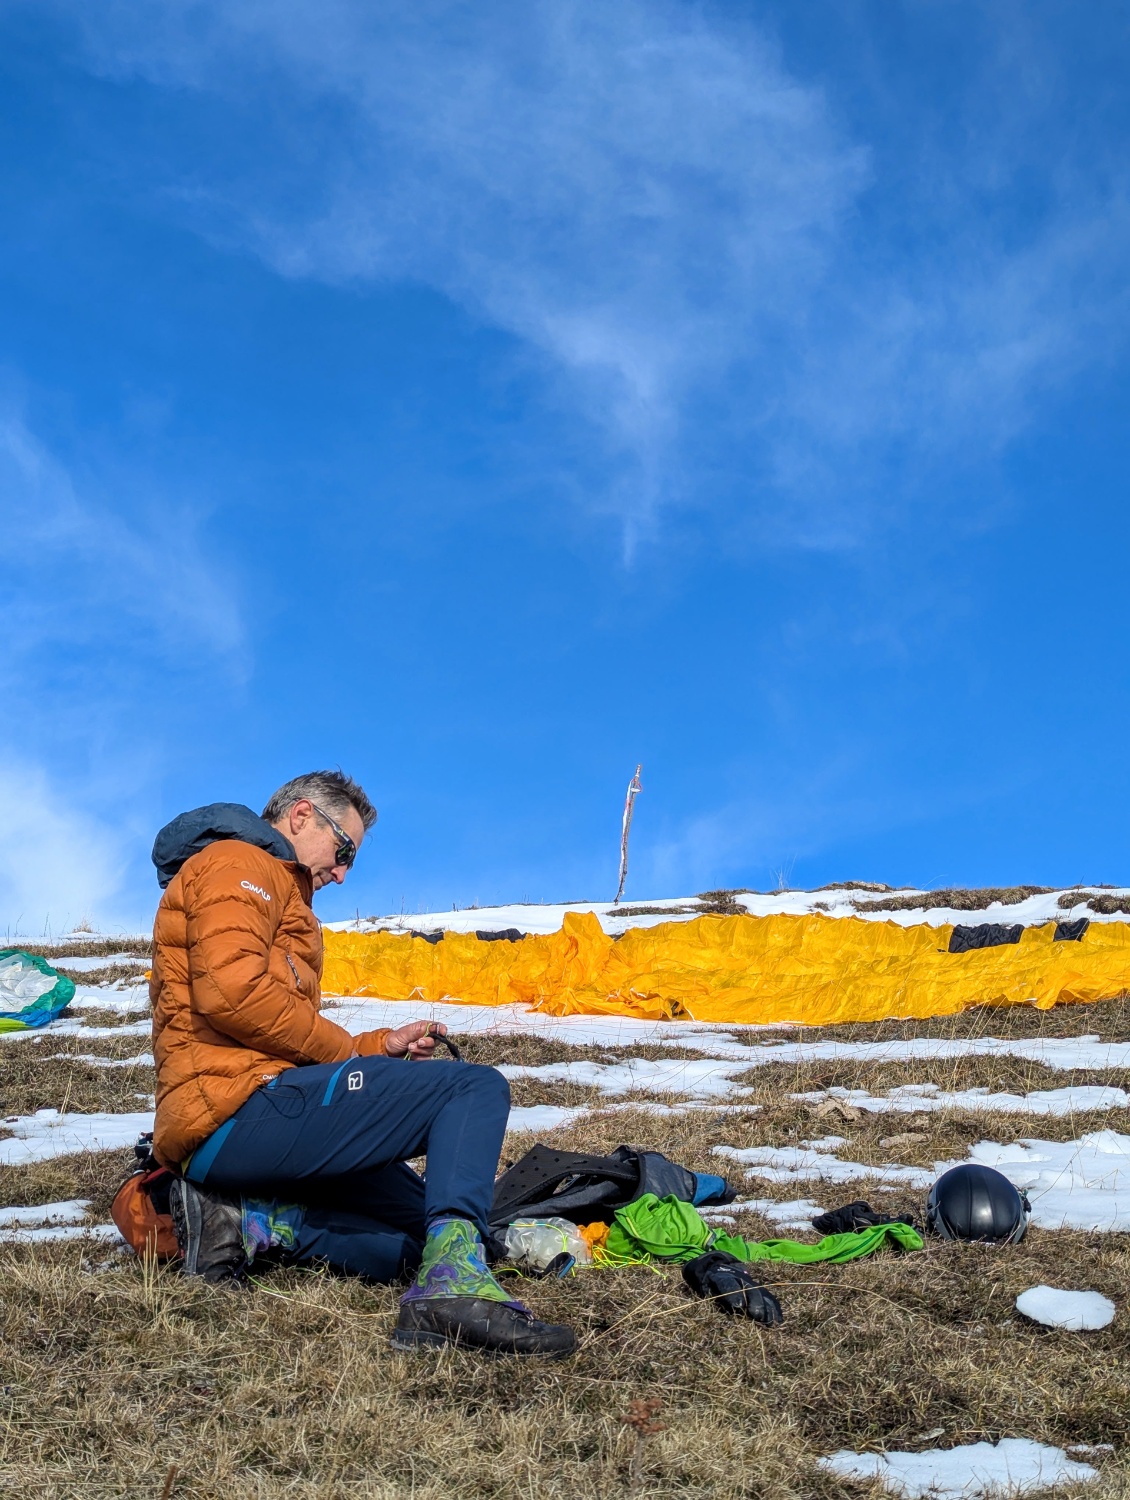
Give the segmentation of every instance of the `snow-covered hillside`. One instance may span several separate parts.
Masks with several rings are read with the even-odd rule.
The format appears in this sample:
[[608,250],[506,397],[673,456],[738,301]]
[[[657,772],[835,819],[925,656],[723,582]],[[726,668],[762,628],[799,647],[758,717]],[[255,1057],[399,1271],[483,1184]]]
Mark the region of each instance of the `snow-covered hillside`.
[[[1031,926],[1083,914],[1096,921],[1125,920],[1130,910],[1130,888],[1082,887],[1043,890],[1026,887],[999,890],[940,892],[857,883],[846,883],[810,891],[790,890],[762,893],[741,890],[708,892],[702,895],[620,902],[521,903],[373,917],[325,924],[337,931],[475,932],[513,929],[526,934],[545,934],[558,931],[567,912],[594,912],[606,932],[615,936],[632,927],[645,927],[707,915],[746,912],[755,916],[821,913],[835,918],[856,917],[908,926],[1007,921]],[[963,904],[953,905],[943,899],[948,895]],[[1123,912],[1108,909],[1122,904]]]

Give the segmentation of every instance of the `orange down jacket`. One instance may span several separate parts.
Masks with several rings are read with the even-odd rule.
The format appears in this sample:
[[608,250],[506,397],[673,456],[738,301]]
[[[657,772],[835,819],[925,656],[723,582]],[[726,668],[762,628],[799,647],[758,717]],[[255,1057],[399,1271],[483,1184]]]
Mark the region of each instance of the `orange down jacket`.
[[151,992],[157,1085],[154,1153],[165,1164],[176,1168],[262,1085],[290,1066],[341,1061],[355,1054],[383,1054],[386,1030],[354,1036],[320,1014],[321,928],[311,908],[312,880],[306,868],[238,839],[224,838],[191,855],[169,884],[156,915]]

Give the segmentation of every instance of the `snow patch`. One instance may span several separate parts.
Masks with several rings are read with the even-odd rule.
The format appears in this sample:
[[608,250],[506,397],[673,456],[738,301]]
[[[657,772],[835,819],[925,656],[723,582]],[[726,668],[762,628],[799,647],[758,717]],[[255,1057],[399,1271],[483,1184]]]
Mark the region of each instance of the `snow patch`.
[[82,1062],[90,1065],[111,1068],[117,1068],[141,1066],[155,1066],[153,1053],[144,1052],[125,1059],[115,1059],[95,1054],[48,1054],[43,1057],[42,1061]]
[[116,1226],[103,1224],[86,1224],[85,1219],[91,1200],[67,1200],[33,1207],[13,1207],[0,1209],[0,1244],[34,1243],[46,1240],[76,1239],[88,1236],[99,1238],[118,1238]]
[[[971,1056],[1015,1057],[1043,1064],[1056,1071],[1130,1069],[1130,1042],[1104,1042],[1096,1035],[1062,1038],[1003,1039],[991,1037],[947,1038],[922,1037],[903,1040],[860,1042],[827,1041],[739,1043],[729,1034],[716,1035],[698,1040],[687,1023],[667,1022],[657,1039],[661,1045],[700,1048],[713,1058],[741,1060],[749,1067],[849,1061],[868,1063],[913,1062],[956,1059]],[[674,1031],[682,1023],[688,1030]]]
[[38,1206],[0,1208],[0,1230],[18,1226],[37,1226],[82,1223],[90,1206],[90,1200],[66,1200]]
[[31,1115],[0,1120],[0,1130],[10,1133],[0,1141],[0,1165],[19,1165],[85,1151],[105,1151],[134,1145],[139,1134],[153,1129],[153,1112],[117,1114],[102,1113],[86,1114],[71,1113],[61,1114],[56,1109],[42,1109]]
[[664,1060],[629,1059],[621,1063],[602,1064],[586,1060],[537,1066],[502,1065],[498,1070],[509,1079],[533,1078],[544,1082],[572,1083],[593,1086],[608,1095],[622,1095],[635,1091],[657,1094],[681,1094],[700,1099],[714,1099],[740,1096],[749,1091],[737,1088],[731,1075],[744,1071],[744,1064],[723,1062],[712,1059]]
[[[984,1140],[973,1146],[968,1159],[998,1169],[1019,1188],[1026,1188],[1032,1207],[1032,1224],[1050,1230],[1066,1228],[1094,1231],[1130,1231],[1130,1135],[1105,1130],[1086,1134],[1076,1141],[1052,1142],[1028,1138],[1006,1145]],[[939,1173],[957,1163],[936,1163]]]
[[[1059,907],[1060,890],[1031,896],[1007,906],[995,901],[973,912],[942,907],[890,911],[867,908],[892,896],[903,897],[926,896],[924,891],[870,892],[857,888],[831,890],[758,892],[734,891],[733,903],[753,916],[818,914],[837,919],[856,917],[908,927],[1002,922],[1039,925],[1064,919],[1078,912],[1095,922],[1126,920],[1120,913],[1104,916],[1085,908],[1089,890],[1071,890],[1076,903],[1070,911]],[[557,904],[516,904],[373,918],[324,924],[332,930],[356,932],[469,932],[514,928],[527,934],[548,934],[560,930],[566,913],[594,913],[606,933],[617,936],[632,927],[648,928],[670,921],[684,922],[709,913],[695,895],[622,902],[584,902]],[[1103,895],[1129,896],[1130,889],[1105,888]]]
[[1071,1291],[1040,1285],[1020,1293],[1015,1302],[1017,1310],[1027,1318],[1045,1325],[1073,1331],[1093,1330],[1105,1327],[1113,1320],[1116,1310],[1113,1301],[1094,1291]]
[[511,1108],[506,1128],[509,1132],[528,1131],[547,1132],[572,1123],[575,1119],[589,1112],[583,1107],[566,1107],[546,1105]]
[[[500,1006],[352,998],[328,997],[322,1012],[352,1034],[385,1027],[397,1027],[411,1020],[423,1019],[444,1023],[451,1031],[466,1035],[484,1034],[494,1036],[530,1034],[572,1045],[621,1047],[664,1041],[676,1041],[697,1034],[731,1040],[732,1023],[681,1022],[606,1015],[551,1016],[518,1004]],[[751,1029],[777,1032],[783,1028],[776,1023]]]
[[[874,1178],[884,1182],[898,1183],[917,1188],[929,1188],[938,1173],[918,1168],[893,1164],[870,1165],[837,1159],[827,1141],[786,1147],[763,1146],[741,1149],[723,1145],[713,1147],[714,1153],[737,1161],[747,1167],[747,1177],[777,1182],[795,1182],[813,1179],[840,1184],[860,1178]],[[839,1138],[831,1138],[840,1144]]]
[[868,1091],[834,1087],[824,1090],[792,1094],[792,1099],[815,1104],[831,1099],[867,1113],[895,1112],[920,1113],[942,1110],[958,1110],[1042,1114],[1058,1117],[1089,1111],[1107,1111],[1130,1108],[1130,1097],[1121,1087],[1081,1086],[1031,1092],[1024,1096],[1007,1093],[991,1093],[986,1087],[944,1093],[935,1083],[902,1085],[883,1096],[872,1096]]
[[46,960],[54,967],[73,973],[82,973],[101,969],[106,967],[127,965],[146,969],[151,966],[152,960],[125,953],[117,953],[106,957],[88,956],[78,956],[72,957],[62,954]]
[[1021,1438],[1007,1438],[994,1445],[986,1442],[918,1453],[857,1454],[847,1449],[817,1461],[819,1466],[844,1479],[865,1482],[877,1480],[890,1492],[907,1500],[971,1500],[977,1496],[1019,1495],[1070,1483],[1093,1480],[1099,1476],[1093,1467],[1069,1459],[1062,1449]]
[[[1047,1230],[1130,1231],[1130,1136],[1104,1129],[1067,1142],[1049,1142],[1029,1137],[1006,1145],[988,1141],[977,1142],[966,1159],[995,1168],[1028,1193],[1034,1225]],[[779,1182],[814,1180],[841,1183],[865,1177],[925,1189],[958,1161],[936,1161],[931,1170],[890,1163],[873,1165],[839,1159],[833,1152],[844,1144],[842,1138],[832,1137],[785,1147],[762,1146],[740,1149],[725,1145],[714,1146],[714,1152],[745,1165],[748,1178]]]
[[135,1022],[109,1026],[87,1025],[75,1019],[62,1019],[41,1029],[9,1032],[0,1032],[0,1042],[21,1041],[41,1042],[46,1039],[59,1036],[77,1036],[89,1039],[109,1037],[129,1037],[152,1036],[152,1023],[149,1018]]
[[737,1214],[742,1211],[755,1212],[768,1219],[778,1228],[796,1230],[810,1230],[812,1219],[825,1211],[819,1204],[807,1199],[780,1202],[775,1200],[758,1198],[739,1198],[717,1208],[707,1206],[699,1209],[700,1215],[709,1222],[735,1222]]
[[[150,998],[148,982],[132,983],[117,982],[107,985],[99,986],[79,985],[67,1011],[90,1009],[106,1010],[124,1015],[134,1015],[148,1012],[150,1008]],[[50,1029],[57,1029],[57,1024]]]
[[45,1226],[37,1228],[22,1228],[0,1231],[0,1243],[11,1244],[25,1244],[56,1240],[76,1240],[86,1238],[105,1240],[120,1240],[121,1236],[114,1224],[83,1224],[79,1225]]

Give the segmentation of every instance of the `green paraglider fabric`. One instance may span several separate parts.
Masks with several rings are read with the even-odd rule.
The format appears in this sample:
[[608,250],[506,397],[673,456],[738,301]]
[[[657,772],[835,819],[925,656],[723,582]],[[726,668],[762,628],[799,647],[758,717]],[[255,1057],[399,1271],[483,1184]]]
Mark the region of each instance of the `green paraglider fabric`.
[[55,981],[54,985],[29,1003],[14,1011],[0,1011],[0,1033],[36,1029],[53,1021],[69,1004],[75,993],[75,983],[68,977],[59,973],[40,956],[27,953],[17,948],[1,948],[0,953],[0,964],[15,976],[34,970]]
[[679,1262],[690,1260],[710,1249],[724,1251],[745,1262],[768,1260],[806,1264],[822,1262],[842,1263],[870,1255],[889,1244],[898,1251],[912,1251],[924,1248],[921,1236],[908,1224],[882,1224],[856,1232],[829,1235],[812,1245],[786,1239],[750,1241],[712,1229],[693,1206],[672,1196],[659,1199],[653,1194],[647,1194],[618,1211],[599,1256],[602,1263],[616,1265],[640,1264],[655,1259]]
[[786,1239],[747,1241],[723,1234],[717,1235],[712,1248],[727,1251],[746,1261],[773,1260],[804,1264],[822,1262],[838,1264],[869,1256],[889,1245],[899,1251],[916,1251],[925,1247],[922,1238],[911,1225],[898,1223],[873,1226],[859,1231],[829,1235],[810,1245]]

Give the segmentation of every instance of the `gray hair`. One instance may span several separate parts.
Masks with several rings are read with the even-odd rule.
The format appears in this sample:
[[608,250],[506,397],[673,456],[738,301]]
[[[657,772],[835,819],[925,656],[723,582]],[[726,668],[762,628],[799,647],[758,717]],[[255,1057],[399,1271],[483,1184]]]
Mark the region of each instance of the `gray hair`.
[[310,772],[292,779],[279,788],[268,801],[261,815],[264,820],[273,824],[278,823],[295,803],[301,800],[308,800],[329,814],[340,815],[352,808],[361,819],[365,829],[369,830],[377,821],[377,811],[359,784],[339,769]]

